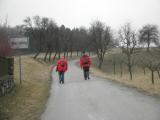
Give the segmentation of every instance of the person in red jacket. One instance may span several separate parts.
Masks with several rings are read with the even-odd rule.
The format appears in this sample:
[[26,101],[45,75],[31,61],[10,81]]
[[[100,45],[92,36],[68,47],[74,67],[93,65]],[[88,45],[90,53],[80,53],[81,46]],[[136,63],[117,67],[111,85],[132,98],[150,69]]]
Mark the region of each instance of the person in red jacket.
[[92,62],[90,57],[86,54],[85,55],[85,51],[82,52],[82,57],[80,59],[80,67],[83,68],[84,78],[85,80],[90,79],[89,76],[89,70]]
[[59,82],[60,84],[64,84],[64,75],[65,73],[68,69],[68,64],[67,60],[63,57],[59,59],[57,63],[57,66],[56,71],[58,71],[59,75]]

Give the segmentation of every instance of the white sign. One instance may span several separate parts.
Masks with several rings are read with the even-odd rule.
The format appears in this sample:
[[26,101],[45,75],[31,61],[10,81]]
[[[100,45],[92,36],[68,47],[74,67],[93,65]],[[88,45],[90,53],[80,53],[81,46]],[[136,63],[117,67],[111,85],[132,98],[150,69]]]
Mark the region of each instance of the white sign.
[[29,39],[26,37],[20,37],[18,38],[10,38],[10,44],[12,49],[23,49],[28,48],[29,43]]

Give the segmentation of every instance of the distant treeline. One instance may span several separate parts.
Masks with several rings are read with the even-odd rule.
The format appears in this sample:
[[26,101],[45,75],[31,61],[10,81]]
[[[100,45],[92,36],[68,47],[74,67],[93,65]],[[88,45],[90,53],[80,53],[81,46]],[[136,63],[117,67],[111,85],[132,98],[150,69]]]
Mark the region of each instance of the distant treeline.
[[[78,51],[77,52],[85,50],[90,51],[94,51],[97,55],[99,62],[99,67],[101,68],[103,61],[105,53],[112,48],[117,47],[121,47],[123,52],[126,54],[128,61],[128,65],[129,69],[131,69],[130,65],[131,61],[131,57],[134,53],[136,48],[139,46],[146,46],[146,51],[149,52],[150,50],[150,46],[151,44],[155,44],[155,45],[158,49],[160,45],[159,32],[158,27],[155,25],[150,25],[152,24],[145,25],[137,31],[133,29],[133,28],[130,23],[128,23],[123,26],[118,31],[113,31],[111,27],[102,22],[97,20],[92,22],[89,28],[85,28],[83,27],[70,29],[64,25],[58,26],[54,20],[46,17],[35,16],[33,17],[28,17],[24,19],[24,23],[13,28],[7,27],[7,31],[9,36],[22,35],[29,37],[30,41],[30,46],[29,46],[31,51],[36,53],[34,57],[35,59],[41,52],[45,52],[44,61],[45,59],[46,62],[47,58],[51,59],[52,53],[54,53],[60,57],[60,53],[64,52],[64,56],[67,56],[69,51],[70,52],[72,57],[72,52]],[[0,26],[1,28],[5,28],[2,26]]]

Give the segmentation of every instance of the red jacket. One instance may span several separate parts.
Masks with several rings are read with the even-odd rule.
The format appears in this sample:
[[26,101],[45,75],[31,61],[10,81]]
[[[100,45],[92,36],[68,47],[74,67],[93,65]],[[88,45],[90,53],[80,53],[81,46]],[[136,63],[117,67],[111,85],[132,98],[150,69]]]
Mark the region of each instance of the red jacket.
[[[91,58],[87,55],[83,55],[80,60],[80,67],[85,68],[86,67],[90,67],[92,63]],[[88,63],[84,63],[85,61],[86,58],[88,61]]]
[[[66,72],[68,69],[68,63],[66,59],[64,58],[62,58],[58,60],[57,65],[56,71],[62,72]],[[64,61],[64,66],[62,66],[62,62]]]

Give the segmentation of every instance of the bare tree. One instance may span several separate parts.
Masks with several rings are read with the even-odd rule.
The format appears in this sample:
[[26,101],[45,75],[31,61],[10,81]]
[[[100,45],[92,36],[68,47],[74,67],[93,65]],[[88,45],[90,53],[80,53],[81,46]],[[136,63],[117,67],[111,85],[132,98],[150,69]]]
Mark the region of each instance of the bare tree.
[[51,57],[51,55],[53,48],[54,45],[52,44],[57,43],[53,41],[55,41],[55,36],[57,36],[53,33],[55,33],[55,30],[57,26],[55,22],[51,19],[44,17],[34,16],[32,20],[30,17],[28,17],[24,20],[26,31],[26,36],[27,34],[30,38],[30,42],[33,48],[34,47],[35,47],[37,52],[34,57],[35,59],[39,54],[40,52],[45,51],[44,61],[46,61],[48,55],[49,53],[49,60]]
[[158,65],[156,71],[157,69],[157,73],[160,79],[160,64]]
[[111,45],[112,47],[112,36],[110,28],[111,27],[105,26],[105,24],[100,21],[96,21],[92,23],[91,26],[90,31],[90,35],[94,45],[94,47],[96,51],[98,57],[99,63],[98,67],[101,68],[104,58],[104,56],[106,52],[107,48],[108,50]]
[[56,47],[58,47],[58,44],[56,44],[57,35],[58,35],[57,31],[58,27],[54,21],[50,20],[49,27],[48,25],[48,29],[47,32],[48,30],[47,35],[48,39],[47,37],[48,42],[49,56],[49,62],[51,59],[52,52],[56,50]]
[[139,32],[139,41],[142,45],[142,43],[146,43],[147,45],[147,52],[151,51],[150,50],[150,44],[152,43],[159,44],[160,40],[159,42],[159,33],[158,29],[156,25],[145,25]]
[[116,60],[118,65],[119,63],[120,73],[121,78],[123,76],[123,72],[124,64],[126,64],[126,57],[124,53],[120,53],[116,55]]
[[73,42],[72,45],[72,49],[76,51],[77,51],[77,56],[78,56],[80,51],[87,50],[89,46],[90,47],[91,46],[91,42],[89,42],[89,38],[88,35],[89,37],[88,30],[86,28],[82,27],[78,28],[76,28],[72,29],[72,37],[71,35],[72,39],[70,42],[72,41]]
[[127,58],[127,62],[128,70],[130,74],[130,78],[132,81],[132,71],[133,61],[132,56],[134,53],[135,47],[137,43],[136,39],[136,35],[135,31],[131,29],[131,27],[130,23],[128,23],[124,25],[119,31],[119,36],[121,43],[123,53],[126,54]]
[[45,52],[44,61],[46,61],[48,54],[49,56],[49,60],[48,58],[49,62],[51,59],[51,55],[53,51],[54,47],[53,49],[55,43],[56,35],[55,36],[57,26],[55,22],[51,19],[47,18],[42,18],[42,26],[44,37],[44,42]]
[[140,58],[140,62],[144,64],[143,65],[142,68],[145,64],[145,67],[149,69],[151,73],[151,79],[153,85],[154,83],[154,73],[157,71],[158,76],[159,75],[158,71],[159,73],[160,63],[160,57],[157,53],[153,52],[151,52],[147,53],[149,52],[141,54],[141,57],[138,58]]
[[68,58],[68,54],[71,40],[73,39],[71,39],[72,37],[72,32],[69,28],[65,28],[64,31],[62,28],[61,35],[61,41],[62,39],[61,44],[63,44],[63,48],[64,56],[65,58],[67,56]]
[[39,16],[35,16],[34,15],[33,20],[29,17],[28,16],[25,20],[24,18],[24,24],[26,31],[26,33],[25,34],[30,37],[31,48],[33,46],[35,50],[36,48],[37,52],[34,57],[35,58],[37,57],[42,50],[43,36],[41,26],[41,18]]

